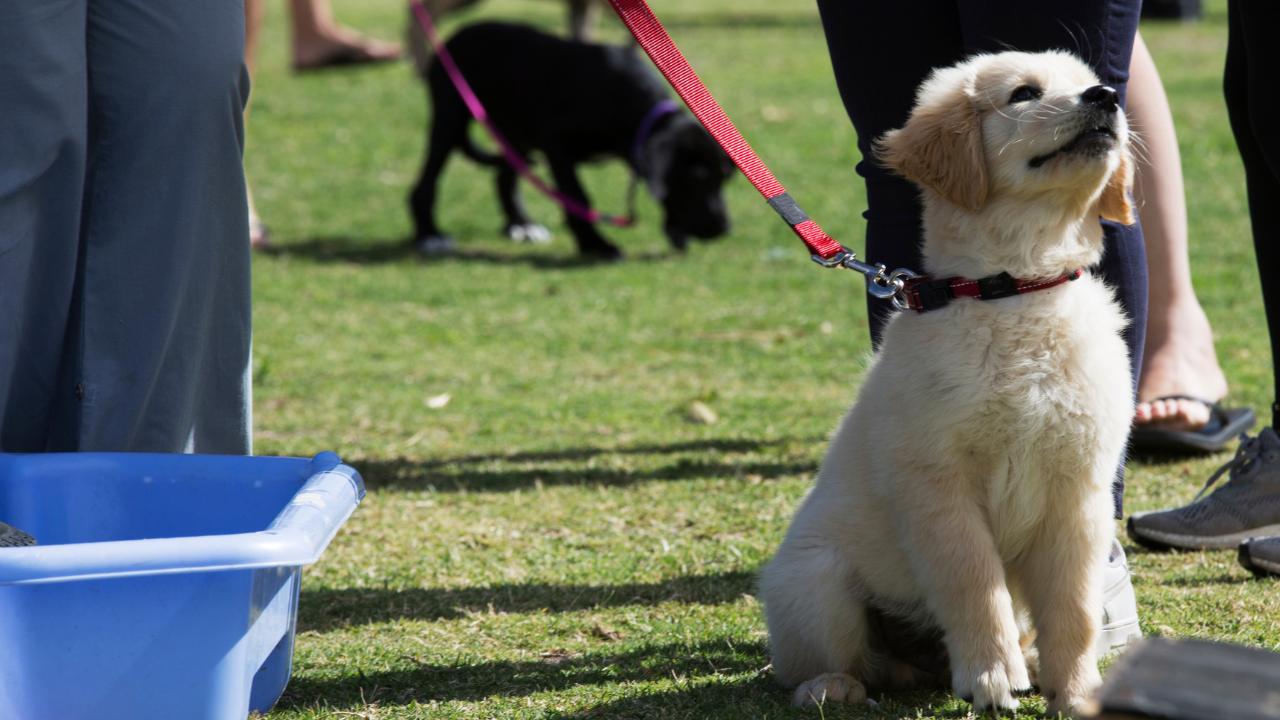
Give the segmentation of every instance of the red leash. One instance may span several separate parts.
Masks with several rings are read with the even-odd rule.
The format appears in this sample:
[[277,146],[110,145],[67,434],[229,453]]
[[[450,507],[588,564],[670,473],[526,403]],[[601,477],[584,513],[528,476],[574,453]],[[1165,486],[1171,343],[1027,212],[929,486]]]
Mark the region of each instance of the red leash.
[[730,157],[739,169],[808,248],[814,261],[826,267],[843,267],[863,273],[868,279],[868,292],[875,297],[892,300],[896,307],[924,312],[946,306],[953,299],[961,297],[990,300],[1049,289],[1081,277],[1083,269],[1055,278],[1024,280],[1013,278],[1006,273],[974,280],[963,278],[931,279],[902,268],[889,272],[883,264],[869,264],[858,260],[854,253],[829,236],[800,208],[752,149],[696,74],[665,29],[644,0],[610,0],[611,5],[634,37],[689,108]]
[[692,112],[722,147],[743,174],[788,224],[814,255],[828,261],[849,251],[823,231],[821,227],[804,213],[749,145],[696,74],[644,0],[610,0],[614,9],[635,38]]
[[612,6],[631,33],[692,112],[721,146],[744,175],[808,248],[814,261],[827,267],[844,267],[861,272],[869,278],[868,292],[880,298],[888,298],[899,294],[906,279],[916,276],[911,271],[899,269],[889,273],[883,265],[871,265],[857,260],[854,253],[826,234],[820,226],[803,211],[749,145],[702,82],[644,0],[610,0]]

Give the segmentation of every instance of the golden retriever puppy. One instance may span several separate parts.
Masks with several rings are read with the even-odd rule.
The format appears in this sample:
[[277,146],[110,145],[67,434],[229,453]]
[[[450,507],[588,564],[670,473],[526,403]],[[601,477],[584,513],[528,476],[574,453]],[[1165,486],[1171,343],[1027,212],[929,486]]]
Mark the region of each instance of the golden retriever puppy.
[[[982,55],[933,73],[922,86],[908,123],[877,142],[879,159],[920,186],[924,202],[924,269],[931,278],[981,279],[1047,288],[1023,294],[993,292],[990,303],[956,295],[929,312],[904,311],[892,318],[856,402],[838,430],[810,491],[760,581],[775,674],[801,704],[826,700],[862,701],[871,688],[921,684],[931,671],[979,709],[1013,710],[1016,693],[1031,688],[1027,659],[1038,651],[1038,683],[1052,712],[1074,713],[1100,683],[1094,648],[1101,615],[1100,577],[1114,533],[1110,489],[1122,456],[1133,407],[1128,355],[1120,334],[1126,322],[1109,288],[1085,272],[1103,253],[1100,217],[1130,224],[1128,126],[1113,89],[1101,85],[1088,67],[1069,53],[1006,53]],[[935,655],[921,654],[919,641],[934,633]]]

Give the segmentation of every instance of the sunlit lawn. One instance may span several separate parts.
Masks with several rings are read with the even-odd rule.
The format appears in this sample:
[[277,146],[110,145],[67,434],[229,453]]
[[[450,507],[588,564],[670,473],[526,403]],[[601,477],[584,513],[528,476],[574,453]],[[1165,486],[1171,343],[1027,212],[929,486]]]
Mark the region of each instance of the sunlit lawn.
[[[365,474],[370,495],[304,582],[293,682],[271,718],[579,717],[672,718],[818,717],[818,711],[794,711],[770,677],[753,575],[773,550],[854,390],[868,355],[861,282],[850,273],[819,271],[745,181],[730,184],[733,237],[677,256],[664,244],[656,207],[643,202],[639,227],[610,233],[631,259],[616,265],[580,265],[553,206],[530,195],[531,212],[559,234],[549,248],[515,247],[502,239],[490,174],[456,158],[445,175],[440,215],[462,249],[453,259],[426,262],[409,251],[405,196],[417,174],[425,139],[426,101],[420,84],[404,64],[294,76],[288,70],[282,2],[271,7],[249,129],[247,168],[278,249],[255,257],[256,452],[295,456],[332,448]],[[836,94],[814,5],[790,0],[664,0],[654,5],[734,120],[809,212],[846,243],[859,246],[865,197],[854,174],[853,133]],[[1144,27],[1173,101],[1184,154],[1197,288],[1214,324],[1235,400],[1263,410],[1271,397],[1268,353],[1239,166],[1220,97],[1226,6],[1210,1],[1205,22]],[[1129,548],[1146,632],[1280,647],[1280,589],[1250,580],[1229,553],[1152,554]],[[1224,456],[1195,461],[1131,465],[1129,508],[1145,509],[1186,501]],[[957,717],[969,706],[945,695],[882,696],[879,708],[824,708],[825,717]],[[375,35],[397,38],[405,27],[401,3],[336,2],[338,18]],[[464,17],[517,17],[562,32],[565,20],[559,3],[491,0]],[[598,206],[620,209],[627,177],[617,162],[588,170],[585,179]],[[690,419],[694,401],[719,415],[712,425]],[[621,40],[622,28],[606,17],[598,33]]]

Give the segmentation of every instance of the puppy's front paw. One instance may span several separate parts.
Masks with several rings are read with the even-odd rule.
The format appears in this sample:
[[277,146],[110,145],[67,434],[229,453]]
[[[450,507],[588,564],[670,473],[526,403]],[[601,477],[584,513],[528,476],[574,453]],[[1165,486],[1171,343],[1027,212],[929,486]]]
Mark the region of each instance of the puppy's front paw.
[[508,238],[517,243],[525,243],[541,245],[551,242],[552,235],[546,227],[535,223],[514,224],[506,225],[504,232]]
[[1019,707],[1019,702],[1014,696],[1014,691],[1029,688],[1024,666],[1018,679],[1021,685],[1017,684],[1008,669],[1001,662],[985,667],[964,668],[958,667],[953,669],[952,678],[954,692],[959,696],[970,701],[978,712],[992,711],[998,713],[1006,712],[1015,713]]
[[1102,681],[1095,665],[1091,665],[1078,674],[1078,678],[1063,688],[1049,687],[1042,688],[1048,713],[1051,717],[1057,714],[1075,718],[1087,716],[1092,705],[1091,700]]
[[1083,718],[1092,716],[1097,704],[1092,701],[1093,695],[1089,694],[1074,696],[1069,696],[1061,694],[1057,695],[1050,701],[1046,695],[1047,716],[1052,717]]
[[1040,664],[1038,648],[1033,645],[1023,650],[1023,654],[1029,682],[1028,685],[1028,690],[1040,684],[1038,677]]
[[1007,667],[1009,680],[1014,694],[1029,692],[1033,686],[1029,664],[1022,654],[1018,653],[1015,657],[1006,663]]
[[420,254],[428,256],[435,256],[448,254],[453,252],[456,248],[454,240],[449,236],[442,234],[432,234],[417,239],[414,244],[416,249]]
[[844,673],[826,673],[805,682],[798,686],[793,695],[793,704],[801,707],[824,704],[829,701],[851,703],[859,703],[865,701],[867,696],[865,687],[856,678]]

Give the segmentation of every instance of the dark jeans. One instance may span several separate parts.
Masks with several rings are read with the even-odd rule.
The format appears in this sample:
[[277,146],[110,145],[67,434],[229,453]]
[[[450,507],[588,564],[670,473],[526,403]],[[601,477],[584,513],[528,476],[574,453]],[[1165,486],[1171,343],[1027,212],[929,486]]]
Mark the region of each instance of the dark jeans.
[[[863,160],[855,168],[866,182],[868,206],[865,259],[895,268],[920,269],[920,197],[914,185],[870,160],[872,142],[889,130],[902,126],[908,117],[917,87],[933,68],[950,65],[975,53],[1007,50],[1038,51],[1063,48],[1083,56],[1103,82],[1119,91],[1123,103],[1127,86],[1129,62],[1140,13],[1141,0],[818,0],[839,91],[856,131]],[[1140,227],[1104,223],[1105,253],[1098,272],[1115,290],[1131,322],[1126,331],[1135,390],[1141,365],[1146,322],[1147,276],[1145,249]],[[868,307],[873,344],[878,344],[880,331],[892,308],[888,302],[869,298]],[[1119,470],[1115,488],[1117,516],[1122,512],[1123,468]]]
[[[1280,393],[1280,113],[1280,100],[1277,96],[1277,79],[1280,75],[1280,51],[1273,31],[1280,26],[1280,5],[1273,2],[1243,2],[1232,0],[1229,4],[1229,35],[1224,84],[1228,115],[1245,170],[1251,224],[1271,345],[1274,379]],[[1279,394],[1272,402],[1272,427],[1280,427],[1280,398]]]

